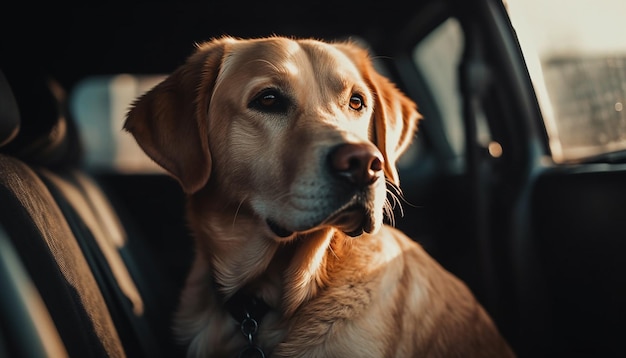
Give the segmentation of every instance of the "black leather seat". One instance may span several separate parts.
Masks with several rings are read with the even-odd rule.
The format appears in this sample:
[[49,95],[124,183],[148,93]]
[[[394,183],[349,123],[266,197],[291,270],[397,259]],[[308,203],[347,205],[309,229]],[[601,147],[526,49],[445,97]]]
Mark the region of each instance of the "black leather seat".
[[[39,357],[63,357],[68,355],[50,315],[37,289],[34,285],[4,227],[0,224],[0,283],[3,293],[0,297],[0,356]],[[0,148],[15,138],[20,128],[20,121],[19,112],[15,99],[3,73],[0,71]],[[3,157],[0,153],[0,167],[4,168],[12,166],[10,159]],[[4,170],[0,171],[3,181],[8,181],[10,176],[16,170]],[[3,201],[1,207],[10,208]],[[3,194],[6,188],[3,184]]]
[[0,357],[67,357],[68,355],[50,315],[17,254],[4,229],[0,227],[0,287],[2,287],[2,295],[0,295],[0,320],[2,329],[0,329]]
[[[14,144],[18,137],[25,138],[28,130],[11,136],[0,150],[0,221],[43,300],[70,356],[83,357],[123,357],[125,353],[104,297],[68,223],[57,203],[44,183],[31,167],[12,153],[18,152],[19,146]],[[5,123],[20,123],[19,118],[11,117],[20,114],[17,104],[9,99],[12,95],[10,87],[3,83],[3,105],[15,107],[10,110],[3,109],[1,121]],[[20,132],[27,127],[21,124]]]
[[121,356],[152,357],[179,355],[178,348],[170,341],[168,304],[159,300],[161,291],[171,289],[166,279],[159,280],[159,265],[151,260],[140,240],[134,240],[130,246],[128,231],[97,181],[80,169],[81,145],[73,123],[66,114],[62,88],[34,70],[24,73],[6,71],[8,81],[2,78],[0,133],[0,221],[42,297],[69,355],[79,357]]

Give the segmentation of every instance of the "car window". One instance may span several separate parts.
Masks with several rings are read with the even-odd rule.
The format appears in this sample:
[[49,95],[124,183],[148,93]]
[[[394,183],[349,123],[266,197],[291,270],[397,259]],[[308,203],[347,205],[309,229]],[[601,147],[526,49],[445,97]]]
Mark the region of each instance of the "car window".
[[611,153],[626,149],[626,63],[626,22],[624,18],[626,11],[626,0],[571,1],[567,0],[504,0],[523,51],[541,108],[553,158],[558,162],[577,161],[593,158],[600,159]]
[[[425,86],[422,90],[429,92],[429,102],[422,102],[421,108],[425,109],[424,120],[429,123],[428,130],[439,154],[438,158],[447,169],[459,173],[463,172],[466,168],[466,135],[463,110],[464,101],[460,86],[460,68],[466,44],[464,31],[459,20],[454,17],[450,17],[443,21],[418,42],[413,49],[412,57],[416,67]],[[478,144],[488,149],[493,156],[500,156],[495,147],[497,143],[493,141],[491,133],[486,116],[476,116],[476,133]]]
[[129,109],[131,104],[136,98],[150,89],[166,77],[163,75],[140,75],[120,74],[111,76],[98,76],[86,78],[78,84],[71,94],[69,104],[71,113],[76,121],[85,151],[85,166],[90,169],[104,170],[113,168],[120,171],[140,173],[161,172],[161,168],[150,159],[137,144],[133,137],[122,129],[126,113]]
[[[459,161],[463,158],[465,150],[465,140],[462,107],[462,98],[459,89],[459,67],[462,57],[464,42],[463,32],[459,21],[455,18],[449,18],[438,26],[416,45],[413,51],[413,61],[432,95],[432,103],[436,108],[447,143],[455,157]],[[487,128],[483,125],[482,130]]]

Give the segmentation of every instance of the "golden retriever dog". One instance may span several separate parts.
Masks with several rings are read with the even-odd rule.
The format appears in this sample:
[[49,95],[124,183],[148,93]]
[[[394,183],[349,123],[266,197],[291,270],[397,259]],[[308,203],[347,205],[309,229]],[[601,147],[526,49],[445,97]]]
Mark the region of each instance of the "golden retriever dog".
[[187,348],[188,357],[225,357],[250,356],[287,357],[510,357],[513,353],[490,318],[465,284],[441,267],[416,242],[385,222],[383,215],[391,213],[391,200],[386,196],[400,185],[395,163],[414,137],[420,116],[415,103],[375,70],[366,50],[353,43],[280,37],[241,39],[226,36],[202,43],[178,69],[132,104],[124,126],[148,155],[177,179],[188,198],[187,219],[197,250],[175,314],[174,331]]

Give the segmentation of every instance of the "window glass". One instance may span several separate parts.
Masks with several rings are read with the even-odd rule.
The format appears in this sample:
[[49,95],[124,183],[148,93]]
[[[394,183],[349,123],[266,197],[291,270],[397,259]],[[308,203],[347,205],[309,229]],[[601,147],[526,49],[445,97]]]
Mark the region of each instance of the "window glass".
[[449,18],[418,43],[413,53],[413,59],[430,90],[434,101],[442,121],[443,129],[453,152],[459,159],[464,152],[465,142],[462,112],[462,103],[459,91],[459,82],[458,77],[464,42],[463,33],[459,21],[454,18]]
[[553,157],[558,162],[586,159],[604,154],[626,149],[626,59],[626,0],[504,0],[521,45],[542,110]]
[[70,110],[76,121],[85,150],[85,165],[89,168],[99,170],[113,168],[117,170],[128,172],[162,172],[161,168],[152,161],[142,150],[131,135],[122,129],[126,114],[134,100],[165,78],[165,75],[137,76],[126,74],[121,75],[93,77],[83,80],[74,90],[70,98]]

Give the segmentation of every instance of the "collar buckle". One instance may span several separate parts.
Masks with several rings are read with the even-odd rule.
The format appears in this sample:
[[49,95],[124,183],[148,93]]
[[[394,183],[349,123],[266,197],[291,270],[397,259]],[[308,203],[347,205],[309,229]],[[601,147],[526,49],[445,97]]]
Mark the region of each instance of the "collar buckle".
[[261,320],[270,308],[266,303],[251,295],[239,291],[225,303],[225,307],[231,315],[240,325],[240,329],[247,341],[247,346],[239,353],[238,358],[266,358],[262,348],[254,343],[254,337],[258,330]]

